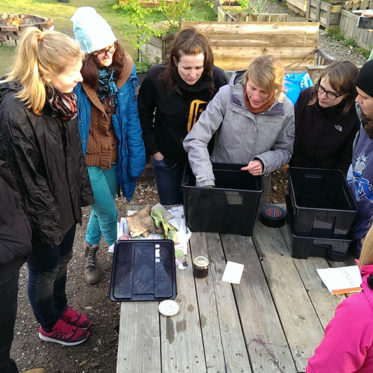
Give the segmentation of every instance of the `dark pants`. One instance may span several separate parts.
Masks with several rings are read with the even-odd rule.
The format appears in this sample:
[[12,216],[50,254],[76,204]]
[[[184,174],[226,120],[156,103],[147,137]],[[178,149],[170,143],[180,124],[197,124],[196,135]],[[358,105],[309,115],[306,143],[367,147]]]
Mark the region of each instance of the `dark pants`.
[[65,290],[66,286],[67,270],[67,265],[71,259],[76,226],[74,225],[66,234],[59,246],[51,246],[45,245],[32,248],[32,252],[28,260],[29,274],[28,294],[30,303],[36,318],[39,323],[45,331],[49,332],[60,318],[67,307],[67,299]]
[[160,161],[155,160],[151,157],[151,162],[153,169],[157,187],[158,193],[159,198],[162,205],[168,205],[183,204],[182,189],[181,185],[184,168],[184,164],[179,164],[173,161],[166,158]]
[[24,258],[18,258],[10,263],[4,264],[0,264],[0,297],[1,301],[0,312],[0,373],[18,373],[18,370],[14,361],[10,357],[10,351],[14,334],[14,328],[17,310],[18,285],[19,271],[25,260]]

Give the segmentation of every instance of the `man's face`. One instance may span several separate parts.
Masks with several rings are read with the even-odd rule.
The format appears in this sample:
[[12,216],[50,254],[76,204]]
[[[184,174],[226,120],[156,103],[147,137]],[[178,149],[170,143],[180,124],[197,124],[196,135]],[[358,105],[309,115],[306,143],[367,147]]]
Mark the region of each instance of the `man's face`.
[[358,104],[359,103],[362,110],[365,115],[368,119],[373,119],[373,98],[357,87],[356,88],[358,94],[355,100]]

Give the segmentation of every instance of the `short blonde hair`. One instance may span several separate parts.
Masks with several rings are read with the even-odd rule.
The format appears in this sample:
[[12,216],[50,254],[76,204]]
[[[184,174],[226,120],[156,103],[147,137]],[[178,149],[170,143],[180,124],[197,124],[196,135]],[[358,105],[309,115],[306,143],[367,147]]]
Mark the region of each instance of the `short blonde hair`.
[[373,226],[372,224],[368,232],[365,237],[362,247],[361,253],[359,259],[359,266],[362,267],[362,266],[367,265],[373,264]]
[[79,45],[75,40],[64,34],[56,31],[42,31],[34,27],[27,27],[22,33],[17,49],[16,56],[13,68],[5,81],[18,81],[22,84],[22,88],[15,96],[25,103],[26,107],[30,109],[36,114],[40,114],[45,104],[46,98],[46,80],[45,75],[56,75],[61,74],[72,60],[79,58],[83,59],[84,55]]
[[244,75],[244,83],[246,84],[249,80],[264,90],[271,95],[276,95],[283,90],[283,82],[285,71],[283,66],[279,59],[270,54],[266,54],[257,57],[253,59],[249,66]]

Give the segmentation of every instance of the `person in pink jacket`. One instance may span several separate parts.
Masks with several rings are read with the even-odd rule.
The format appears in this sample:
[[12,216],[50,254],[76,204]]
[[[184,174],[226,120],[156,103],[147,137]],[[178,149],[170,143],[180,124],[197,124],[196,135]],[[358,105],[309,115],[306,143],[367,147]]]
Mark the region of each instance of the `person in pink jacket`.
[[325,330],[325,334],[323,339],[308,362],[306,373],[350,373],[354,372],[359,373],[373,373],[373,226],[371,226],[365,238],[358,264],[361,272],[362,280],[362,291],[352,295],[341,302],[336,309],[335,316],[328,324]]

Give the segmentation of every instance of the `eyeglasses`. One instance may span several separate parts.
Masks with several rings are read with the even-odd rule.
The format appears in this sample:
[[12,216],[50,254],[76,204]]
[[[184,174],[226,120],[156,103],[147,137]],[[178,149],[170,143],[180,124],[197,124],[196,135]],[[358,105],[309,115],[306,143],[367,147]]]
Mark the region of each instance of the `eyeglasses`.
[[106,57],[108,53],[112,54],[116,51],[117,45],[117,43],[115,43],[111,45],[98,51],[94,52],[93,51],[93,55],[97,57],[97,58],[101,60],[102,59],[106,58]]
[[316,84],[315,87],[317,91],[321,94],[325,93],[327,98],[333,100],[334,100],[343,95],[344,94],[339,94],[335,92],[329,91],[327,90],[319,84]]

